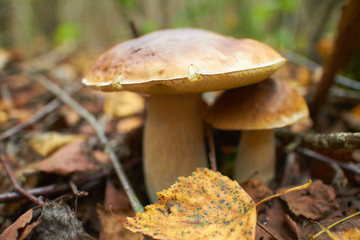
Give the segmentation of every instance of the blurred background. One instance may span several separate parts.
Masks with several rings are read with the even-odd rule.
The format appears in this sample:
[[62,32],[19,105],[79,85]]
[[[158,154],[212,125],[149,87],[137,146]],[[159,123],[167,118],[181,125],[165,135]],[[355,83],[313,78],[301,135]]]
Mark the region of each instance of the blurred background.
[[99,0],[0,0],[0,48],[11,49],[26,58],[43,54],[55,48],[70,46],[78,50],[96,53],[100,52],[119,42],[133,37],[131,21],[140,35],[159,29],[168,28],[191,27],[208,29],[216,32],[241,38],[253,38],[264,42],[281,51],[288,50],[295,51],[317,61],[321,61],[316,50],[320,40],[333,36],[339,19],[344,1],[338,0],[225,0],[218,1],[204,0]]

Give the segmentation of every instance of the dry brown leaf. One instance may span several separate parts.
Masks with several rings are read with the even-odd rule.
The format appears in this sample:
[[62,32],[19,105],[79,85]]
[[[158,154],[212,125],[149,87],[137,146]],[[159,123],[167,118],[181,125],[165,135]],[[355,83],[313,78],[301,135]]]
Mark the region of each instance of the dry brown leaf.
[[132,116],[134,117],[130,117],[119,120],[117,124],[116,125],[116,129],[118,133],[122,134],[126,134],[132,131],[133,130],[138,128],[143,125],[143,118],[138,116]]
[[27,238],[30,233],[40,224],[40,221],[37,221],[25,226],[24,230],[23,230],[17,240],[20,240],[29,239]]
[[104,205],[106,211],[110,211],[110,207],[112,211],[124,210],[132,208],[131,207],[128,197],[117,189],[115,187],[111,182],[111,180],[108,180],[106,184],[105,194]]
[[49,157],[28,167],[34,169],[42,171],[49,173],[53,173],[61,175],[66,175],[71,174],[75,172],[84,172],[89,171],[96,170],[100,168],[100,166],[92,162],[86,155],[86,146],[84,142],[80,141],[76,141],[61,148]]
[[45,133],[40,133],[33,136],[31,138],[29,142],[30,146],[39,154],[43,156],[47,156],[54,152],[61,147],[72,142],[77,141],[85,141],[86,139],[84,136],[80,135],[72,135],[66,134],[68,135],[61,134],[54,132],[43,132]]
[[33,210],[31,209],[30,209],[22,215],[11,225],[6,229],[3,232],[0,236],[0,240],[14,240],[18,239],[19,231],[20,230],[24,228],[32,219]]
[[288,205],[291,212],[297,216],[303,216],[308,219],[317,220],[323,218],[331,211],[338,208],[338,204],[336,200],[336,195],[333,188],[330,186],[325,184],[320,180],[315,180],[311,186],[307,189],[286,194],[281,197],[282,199],[286,201]]
[[140,232],[158,239],[169,239],[173,240],[188,239],[225,239],[229,240],[234,239],[255,239],[256,214],[255,203],[250,197],[239,185],[236,181],[233,181],[217,172],[214,172],[208,169],[198,169],[190,177],[179,177],[176,183],[168,189],[158,193],[160,203],[156,203],[145,207],[146,213],[137,213],[134,218],[127,218],[124,224],[125,227],[134,232]]
[[126,92],[122,92],[110,93],[106,94],[106,97],[104,105],[104,113],[111,119],[113,119],[119,117],[123,117],[132,115],[136,113],[142,112],[144,109],[144,99],[139,95],[135,93],[124,91]]
[[[115,218],[113,216],[110,212],[104,210],[98,207],[97,210],[101,223],[101,231],[99,239],[108,240],[143,240],[144,236],[140,233],[134,233],[129,230],[128,230],[121,224],[119,224],[119,221]],[[134,214],[131,212],[117,212],[116,214],[119,216],[124,216],[122,217],[128,216]]]

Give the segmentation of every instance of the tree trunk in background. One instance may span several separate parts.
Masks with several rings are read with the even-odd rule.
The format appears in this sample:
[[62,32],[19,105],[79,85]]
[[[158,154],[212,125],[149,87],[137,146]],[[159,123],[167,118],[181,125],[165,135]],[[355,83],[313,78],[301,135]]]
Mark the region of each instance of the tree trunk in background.
[[112,0],[91,1],[87,0],[62,0],[58,2],[57,8],[57,12],[59,23],[71,23],[78,24],[81,29],[80,36],[82,46],[86,48],[96,49],[97,48],[103,48],[105,43],[105,48],[126,39],[131,38],[131,32],[128,23],[124,22],[120,15],[119,6]]
[[11,2],[10,29],[9,27],[11,38],[10,47],[17,49],[26,49],[28,54],[33,54],[33,45],[34,38],[37,34],[36,27],[34,19],[34,13],[31,5],[29,1],[17,0],[13,0]]

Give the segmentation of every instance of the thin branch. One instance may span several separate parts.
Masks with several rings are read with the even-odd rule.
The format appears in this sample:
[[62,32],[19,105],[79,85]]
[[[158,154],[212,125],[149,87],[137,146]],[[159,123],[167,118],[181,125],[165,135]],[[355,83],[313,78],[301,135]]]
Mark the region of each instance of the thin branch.
[[131,203],[132,207],[135,212],[143,212],[144,209],[137,197],[127,178],[124,170],[122,166],[104,133],[103,129],[98,123],[94,116],[91,114],[84,108],[59,87],[46,78],[44,75],[36,74],[32,76],[34,76],[36,81],[59,98],[63,102],[69,106],[78,113],[91,124],[95,131],[100,141],[104,145],[106,153],[108,153],[117,175],[124,189],[128,196]]
[[[299,65],[304,66],[310,70],[310,71],[315,72],[322,68],[322,66],[315,62],[309,59],[304,56],[292,51],[289,50],[285,52],[285,57],[292,63],[296,65]],[[342,86],[350,88],[354,90],[360,90],[360,83],[357,81],[347,77],[338,74],[334,76],[334,82]]]
[[[70,187],[68,183],[65,183],[61,184],[53,184],[45,186],[43,186],[32,189],[27,190],[28,193],[35,196],[48,196],[57,194],[62,193],[67,191],[71,188]],[[78,186],[82,186],[82,190],[83,188],[85,190],[89,188],[85,186],[85,184],[104,177],[110,174],[111,170],[107,169],[91,175],[86,176],[83,178],[74,181],[74,183]],[[8,193],[0,194],[0,203],[8,202],[13,201],[19,200],[23,198],[23,196],[16,192],[10,192]]]
[[356,149],[360,149],[360,133],[343,132],[337,133],[297,133],[289,131],[280,131],[282,130],[276,132],[276,136],[282,138],[286,139],[288,141],[294,140],[298,143],[296,144],[311,149],[345,149],[350,151]]
[[208,154],[210,161],[210,163],[212,170],[216,172],[217,170],[216,156],[215,149],[215,145],[214,141],[213,130],[211,126],[209,125],[207,125],[206,128],[206,133],[208,141],[209,148],[209,152]]
[[7,161],[3,155],[0,155],[0,161],[1,161],[6,172],[15,190],[26,198],[30,201],[36,204],[41,206],[45,204],[44,203],[41,199],[37,198],[36,197],[29,193],[20,186],[16,180],[14,175],[10,167],[7,162]]
[[[37,112],[29,119],[25,122],[17,125],[11,128],[0,134],[0,141],[4,140],[16,134],[26,128],[32,125],[40,120],[44,117],[49,114],[62,105],[61,101],[59,99],[55,98],[49,103],[44,107]],[[82,88],[81,84],[71,88],[67,91],[70,94],[74,93],[80,90]]]
[[75,203],[74,212],[77,213],[78,207],[78,199],[79,197],[83,197],[88,195],[88,192],[84,191],[80,191],[78,190],[76,185],[73,181],[69,181],[69,185],[72,191],[75,196]]
[[312,158],[326,163],[330,165],[330,166],[334,164],[335,164],[344,169],[354,173],[360,175],[360,168],[359,170],[356,166],[344,163],[322,155],[316,152],[312,151],[311,150],[299,147],[295,151],[301,154]]
[[26,128],[31,125],[35,123],[53,111],[61,105],[61,101],[57,99],[54,99],[48,104],[37,112],[27,121],[21,124],[19,124],[11,128],[0,134],[0,141],[4,140]]
[[140,36],[139,32],[138,31],[134,22],[135,21],[130,20],[132,21],[129,21],[129,26],[131,30],[132,34],[133,37],[136,38]]

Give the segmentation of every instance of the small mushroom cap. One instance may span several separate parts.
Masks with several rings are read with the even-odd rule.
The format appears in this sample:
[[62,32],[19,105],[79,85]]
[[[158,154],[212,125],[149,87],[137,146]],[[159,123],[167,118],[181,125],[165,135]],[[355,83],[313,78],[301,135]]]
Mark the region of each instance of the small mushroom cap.
[[88,71],[82,81],[85,85],[107,91],[127,90],[148,93],[179,93],[212,91],[233,88],[252,84],[264,80],[284,64],[286,60],[272,48],[263,43],[249,39],[237,39],[220,35],[209,31],[197,29],[169,29],[151,33],[138,38],[122,42],[101,55]]
[[304,99],[290,84],[283,80],[277,80],[272,78],[268,78],[262,82],[240,88],[232,89],[227,91],[217,99],[215,103],[209,110],[206,117],[206,121],[216,128],[224,130],[258,130],[280,128],[291,124],[309,115],[307,104]]

